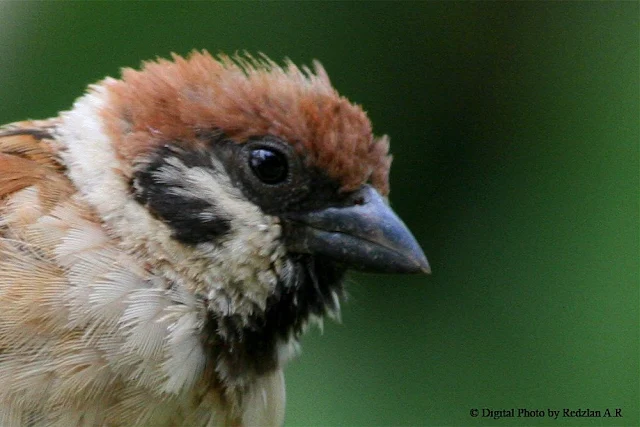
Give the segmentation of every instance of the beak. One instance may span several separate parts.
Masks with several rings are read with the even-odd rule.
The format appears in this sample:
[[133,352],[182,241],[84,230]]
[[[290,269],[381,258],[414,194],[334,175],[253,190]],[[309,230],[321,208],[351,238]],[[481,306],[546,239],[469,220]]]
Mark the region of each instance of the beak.
[[344,207],[331,207],[311,212],[287,214],[284,218],[285,242],[289,251],[293,252],[324,255],[353,268],[365,271],[387,273],[431,273],[430,266],[423,252],[410,231],[386,203],[377,191],[367,184],[350,197],[353,203]]

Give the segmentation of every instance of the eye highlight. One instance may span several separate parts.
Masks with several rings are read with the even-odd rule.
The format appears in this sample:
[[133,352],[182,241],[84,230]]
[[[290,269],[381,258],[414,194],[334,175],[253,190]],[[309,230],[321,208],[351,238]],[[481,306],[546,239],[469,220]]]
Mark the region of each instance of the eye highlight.
[[271,148],[264,147],[252,150],[249,156],[249,165],[256,177],[266,184],[276,185],[282,182],[288,177],[288,165],[287,160],[284,154]]

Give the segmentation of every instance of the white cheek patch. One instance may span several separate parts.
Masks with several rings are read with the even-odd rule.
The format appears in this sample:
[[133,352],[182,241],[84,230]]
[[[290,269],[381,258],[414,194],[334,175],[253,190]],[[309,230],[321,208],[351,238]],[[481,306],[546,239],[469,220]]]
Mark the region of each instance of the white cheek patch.
[[[172,194],[189,199],[204,201],[207,207],[199,214],[202,219],[209,218],[213,221],[222,217],[230,222],[230,233],[213,244],[206,243],[198,245],[199,251],[209,254],[209,268],[212,274],[216,274],[216,282],[209,289],[208,296],[213,306],[226,307],[241,315],[250,315],[256,308],[264,309],[266,299],[276,286],[281,263],[279,259],[285,257],[285,250],[279,239],[281,230],[276,218],[266,215],[254,204],[246,200],[238,189],[234,187],[224,170],[223,166],[214,158],[210,159],[213,168],[189,167],[175,157],[166,160],[167,165],[159,168],[153,175],[157,182],[166,184]],[[224,277],[233,278],[232,283],[219,283]],[[217,291],[225,289],[224,293]]]
[[264,231],[270,226],[268,217],[262,213],[258,207],[244,198],[239,190],[232,184],[223,167],[217,159],[211,158],[212,169],[208,169],[201,167],[188,167],[179,159],[174,157],[166,160],[168,165],[162,167],[152,175],[157,181],[171,187],[169,191],[177,195],[209,203],[214,208],[219,208],[223,216],[238,223],[236,229],[244,225]]

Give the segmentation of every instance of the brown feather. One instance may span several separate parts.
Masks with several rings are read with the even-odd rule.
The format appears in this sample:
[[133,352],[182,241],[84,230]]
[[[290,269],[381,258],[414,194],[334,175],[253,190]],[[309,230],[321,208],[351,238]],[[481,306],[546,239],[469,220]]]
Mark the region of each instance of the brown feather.
[[186,59],[174,54],[173,62],[165,60],[145,63],[142,70],[124,69],[121,81],[110,80],[106,82],[111,98],[103,113],[109,133],[114,140],[121,156],[131,162],[157,145],[168,142],[195,140],[200,131],[220,130],[237,142],[245,141],[249,137],[269,134],[277,136],[294,145],[305,157],[310,165],[316,166],[341,183],[343,191],[353,190],[369,181],[383,194],[388,194],[388,176],[390,160],[388,156],[388,138],[373,138],[370,121],[363,110],[338,94],[331,84],[324,69],[317,61],[314,65],[315,74],[305,67],[301,69],[289,62],[282,68],[266,57],[255,59],[249,56],[220,56],[216,59],[206,52],[194,52]]
[[0,200],[15,192],[31,186],[37,188],[40,201],[46,212],[76,191],[72,184],[63,173],[64,168],[59,162],[52,147],[46,142],[53,137],[45,138],[47,132],[33,133],[34,127],[17,128],[14,125],[14,129],[0,131]]

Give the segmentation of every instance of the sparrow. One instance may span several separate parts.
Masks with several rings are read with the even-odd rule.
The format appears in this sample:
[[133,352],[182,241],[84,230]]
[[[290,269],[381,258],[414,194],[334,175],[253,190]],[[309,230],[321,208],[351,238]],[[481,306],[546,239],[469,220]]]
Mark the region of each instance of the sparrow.
[[415,238],[389,206],[389,138],[373,136],[371,123],[363,109],[337,94],[321,64],[301,68],[287,60],[282,66],[266,57],[212,55],[205,51],[194,51],[189,56],[145,62],[139,70],[123,69],[120,79],[107,78],[89,88],[69,110],[52,119],[17,122],[0,128],[0,426],[218,426],[282,425],[285,405],[284,365],[298,350],[298,339],[309,325],[338,314],[346,269],[388,273],[429,273],[429,264]]

